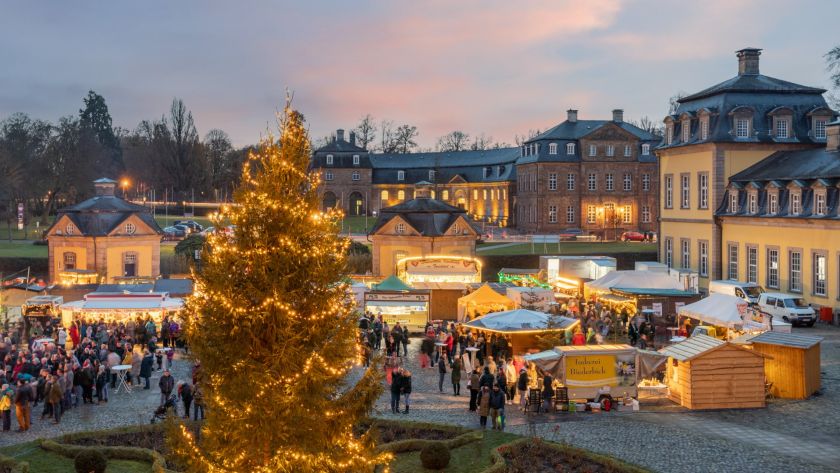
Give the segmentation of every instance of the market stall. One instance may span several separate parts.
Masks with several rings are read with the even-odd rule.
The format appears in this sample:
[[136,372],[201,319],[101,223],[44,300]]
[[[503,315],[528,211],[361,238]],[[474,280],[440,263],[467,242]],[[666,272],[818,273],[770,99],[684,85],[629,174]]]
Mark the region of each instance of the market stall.
[[819,337],[798,335],[770,331],[747,337],[744,343],[758,353],[765,355],[764,362],[764,368],[769,391],[775,397],[791,399],[806,399],[819,390],[821,386],[820,359],[820,345],[823,339]]
[[404,325],[418,326],[423,327],[429,319],[430,301],[430,295],[428,291],[416,290],[395,276],[391,276],[378,284],[373,285],[372,289],[364,294],[364,309],[366,313],[370,313],[376,316],[382,316],[383,320],[392,325],[398,322]]
[[724,332],[732,331],[761,332],[769,330],[784,332],[790,332],[790,324],[779,320],[772,320],[768,315],[751,308],[747,302],[741,298],[732,295],[713,293],[707,297],[679,308],[677,312],[680,318],[687,318],[698,322],[702,325],[707,325],[724,328]]
[[732,343],[703,335],[695,335],[683,341],[661,349],[660,352],[668,357],[665,381],[669,388],[669,399],[689,409],[716,409],[765,407],[765,384],[764,355]]
[[506,296],[515,303],[515,306],[535,310],[548,311],[556,301],[553,290],[536,287],[525,287],[514,286],[506,288]]
[[409,284],[420,282],[449,282],[472,283],[481,281],[481,261],[473,257],[447,256],[439,256],[409,257],[401,259],[396,263],[397,275]]
[[466,284],[454,282],[418,282],[413,284],[414,290],[424,290],[429,292],[430,298],[430,319],[435,320],[454,321],[458,320],[458,301],[466,293]]
[[493,312],[497,312],[514,309],[515,305],[514,301],[496,291],[486,284],[484,284],[474,291],[458,299],[457,306],[458,321],[463,322]]
[[502,268],[497,275],[499,283],[510,283],[517,286],[524,286],[549,288],[549,285],[542,281],[542,277],[541,270],[537,269],[509,268]]
[[577,296],[581,293],[585,282],[598,279],[616,270],[617,264],[615,258],[603,256],[540,256],[540,268],[544,275],[548,285],[561,293]]
[[61,304],[60,309],[62,321],[65,326],[69,326],[74,320],[87,320],[122,321],[132,318],[149,316],[158,324],[166,315],[177,315],[185,306],[182,298],[171,298],[168,293],[138,293],[122,292],[120,293],[92,293],[85,295],[84,299]]
[[551,331],[572,331],[580,325],[579,320],[560,316],[554,316],[541,312],[524,309],[517,309],[487,314],[472,320],[464,324],[465,327],[482,332],[501,334],[509,337],[512,355],[523,355],[537,348],[537,335]]

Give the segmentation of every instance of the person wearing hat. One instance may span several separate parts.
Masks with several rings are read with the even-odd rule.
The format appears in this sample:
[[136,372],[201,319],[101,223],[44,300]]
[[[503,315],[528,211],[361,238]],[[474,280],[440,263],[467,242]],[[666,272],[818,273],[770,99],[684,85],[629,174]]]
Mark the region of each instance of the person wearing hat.
[[161,393],[161,400],[160,405],[164,405],[164,404],[171,394],[174,389],[175,385],[175,379],[171,376],[170,371],[167,369],[165,369],[159,381],[159,386]]

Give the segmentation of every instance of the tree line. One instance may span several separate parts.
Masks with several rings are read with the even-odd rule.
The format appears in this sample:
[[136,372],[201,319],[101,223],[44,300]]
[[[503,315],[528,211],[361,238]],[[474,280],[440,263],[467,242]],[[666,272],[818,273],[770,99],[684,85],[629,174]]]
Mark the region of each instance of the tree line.
[[26,203],[27,215],[37,215],[43,222],[58,208],[78,202],[91,196],[93,191],[92,181],[100,177],[128,180],[128,187],[122,190],[130,197],[183,200],[196,196],[196,200],[226,200],[238,183],[239,173],[249,148],[234,148],[228,135],[220,129],[209,130],[202,138],[195,126],[192,115],[181,99],[173,99],[170,109],[158,119],[141,121],[133,131],[114,126],[105,98],[91,90],[83,100],[83,106],[76,115],[67,115],[54,122],[33,118],[24,113],[14,113],[0,121],[0,210],[7,221],[16,219],[18,203]]

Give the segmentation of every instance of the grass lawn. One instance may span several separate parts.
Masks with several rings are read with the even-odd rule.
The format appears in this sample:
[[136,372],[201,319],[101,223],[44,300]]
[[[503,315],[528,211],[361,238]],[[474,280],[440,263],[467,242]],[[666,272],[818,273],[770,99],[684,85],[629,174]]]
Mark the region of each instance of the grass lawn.
[[[368,216],[367,219],[363,216],[346,216],[341,223],[341,233],[347,233],[349,229],[349,233],[366,234],[372,228],[376,221],[376,217]],[[367,220],[367,227],[365,224]]]
[[561,242],[557,244],[523,243],[487,243],[481,244],[476,247],[477,256],[508,255],[542,254],[551,255],[591,255],[625,253],[657,252],[657,243],[623,242]]
[[466,444],[451,451],[451,459],[447,468],[443,470],[428,470],[422,467],[420,460],[420,452],[416,451],[399,454],[391,464],[391,469],[394,473],[427,472],[436,471],[466,473],[480,472],[491,466],[491,450],[501,445],[522,438],[513,434],[489,430],[484,433],[483,440]]
[[[0,452],[19,461],[29,461],[31,473],[74,473],[73,459],[67,458],[57,454],[43,450],[33,442],[2,448]],[[124,460],[109,460],[106,473],[150,473],[152,469],[151,464],[144,462]]]
[[47,258],[48,254],[48,247],[45,245],[35,245],[30,242],[16,242],[10,243],[7,241],[0,241],[0,258]]

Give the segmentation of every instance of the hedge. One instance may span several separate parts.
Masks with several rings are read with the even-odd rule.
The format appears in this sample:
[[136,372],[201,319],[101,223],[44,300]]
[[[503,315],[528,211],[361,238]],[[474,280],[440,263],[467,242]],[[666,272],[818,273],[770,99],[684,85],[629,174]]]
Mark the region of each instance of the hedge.
[[64,444],[60,444],[54,441],[42,439],[38,442],[42,449],[70,458],[75,458],[80,452],[88,450],[97,450],[104,454],[107,458],[112,459],[143,461],[151,464],[153,473],[176,473],[171,470],[166,469],[166,462],[164,457],[159,453],[149,449],[121,446],[116,447],[110,446],[100,446],[92,447]]

